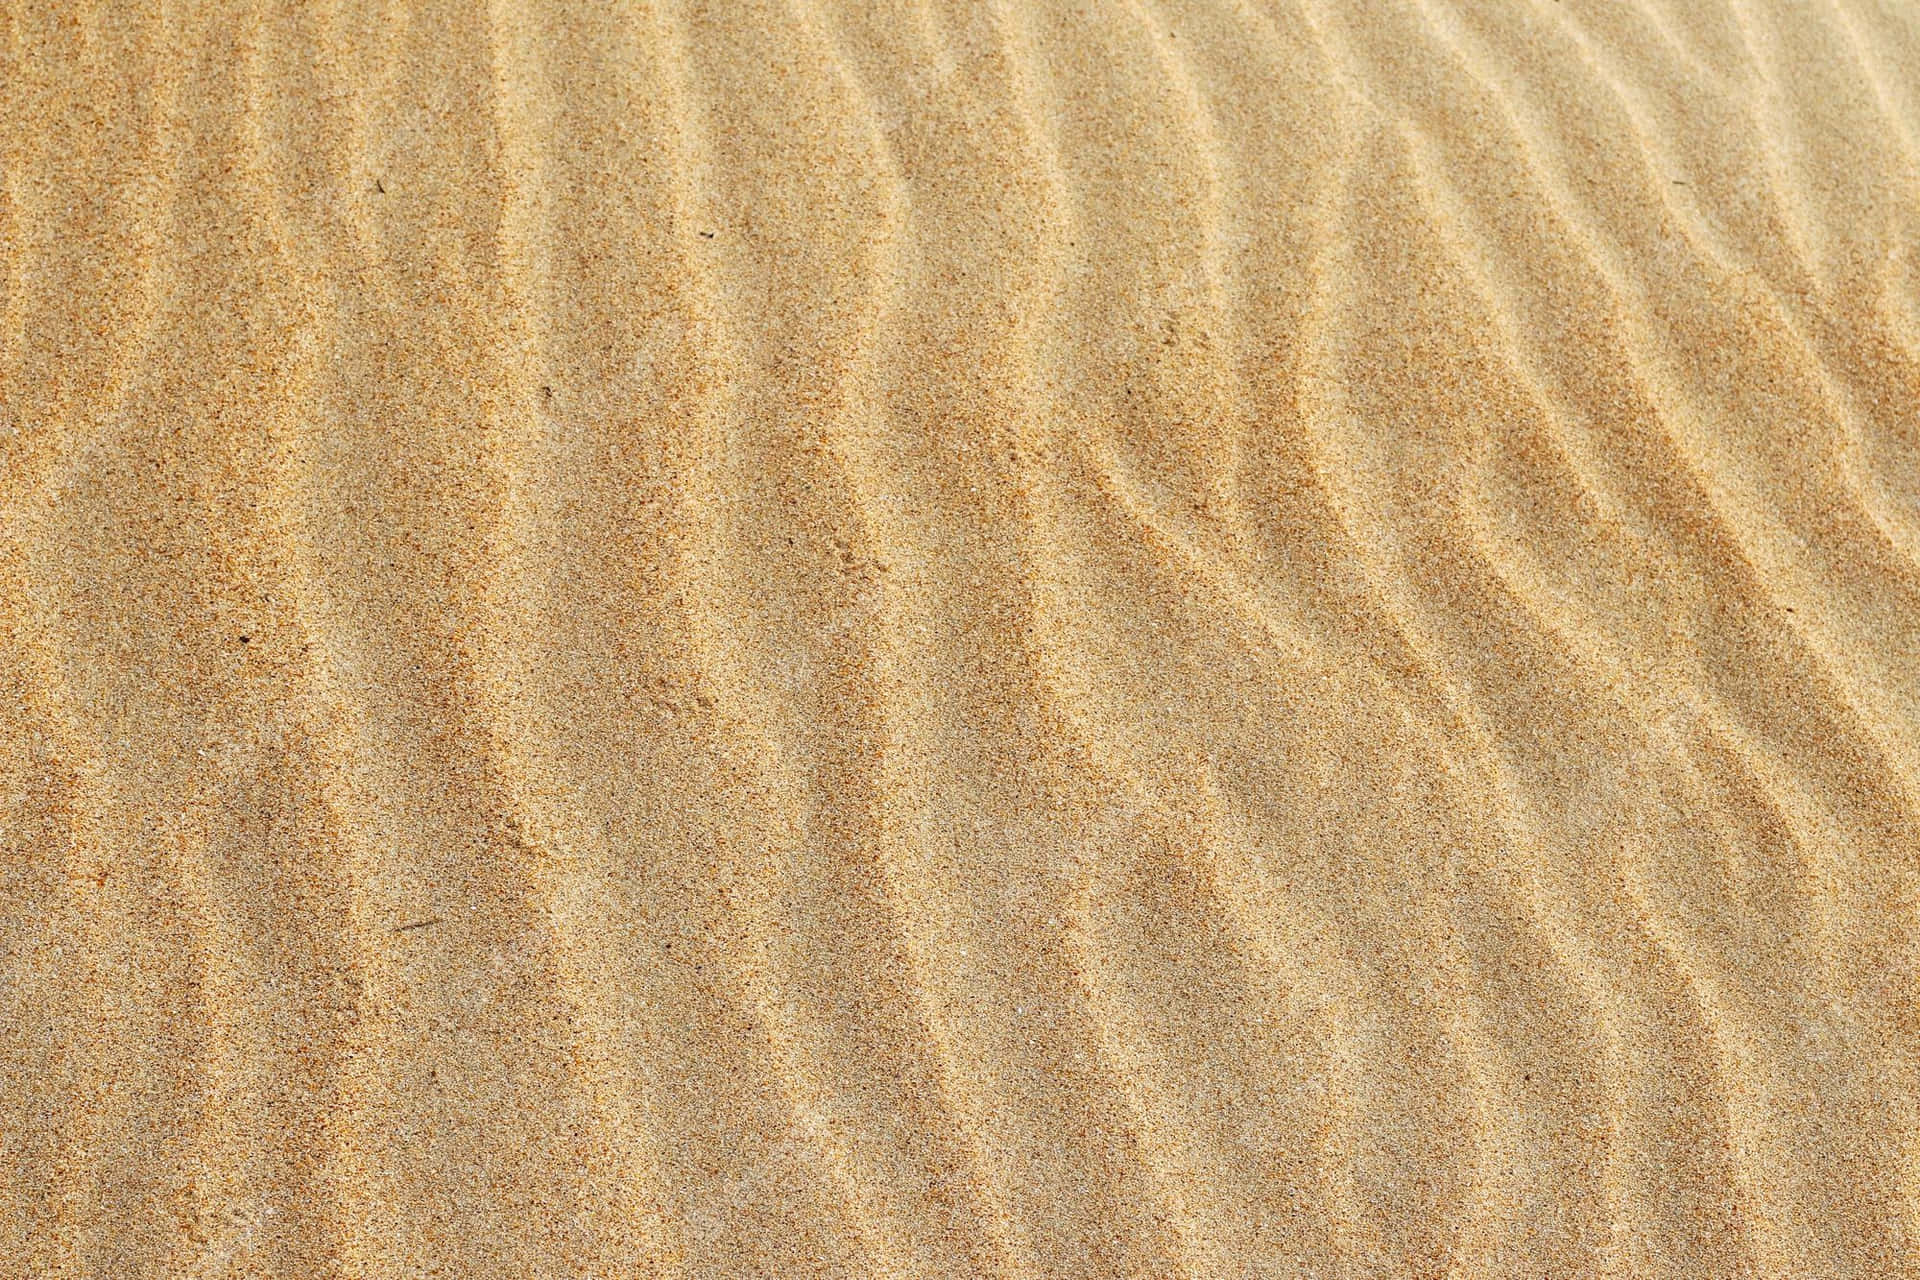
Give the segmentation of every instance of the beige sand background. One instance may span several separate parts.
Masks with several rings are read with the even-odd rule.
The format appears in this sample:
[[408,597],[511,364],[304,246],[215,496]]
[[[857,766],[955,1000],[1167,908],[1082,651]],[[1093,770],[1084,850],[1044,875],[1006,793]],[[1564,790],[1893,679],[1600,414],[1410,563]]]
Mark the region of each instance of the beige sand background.
[[1920,7],[1891,0],[1101,0],[1097,3],[10,0],[0,12],[0,1274],[28,1277],[1882,1277],[1920,1274],[1920,902]]

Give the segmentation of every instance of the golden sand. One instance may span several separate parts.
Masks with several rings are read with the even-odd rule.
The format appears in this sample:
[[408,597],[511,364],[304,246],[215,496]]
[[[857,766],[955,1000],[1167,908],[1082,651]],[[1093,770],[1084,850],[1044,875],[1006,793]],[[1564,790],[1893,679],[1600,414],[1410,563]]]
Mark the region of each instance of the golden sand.
[[0,1266],[5,1277],[1219,1277],[1883,1277],[1920,1275],[1920,12],[1903,0],[1108,0],[1100,4],[673,0],[7,0],[0,23]]

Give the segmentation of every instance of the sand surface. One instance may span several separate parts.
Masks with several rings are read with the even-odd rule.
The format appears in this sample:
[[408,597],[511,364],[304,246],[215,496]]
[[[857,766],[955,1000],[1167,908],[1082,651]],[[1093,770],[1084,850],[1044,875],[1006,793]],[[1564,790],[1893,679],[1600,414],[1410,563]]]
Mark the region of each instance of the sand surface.
[[1162,1277],[1169,1278],[1920,1276],[1920,14],[1903,0],[1102,0],[1098,3],[7,0],[0,23],[0,1267],[6,1277]]

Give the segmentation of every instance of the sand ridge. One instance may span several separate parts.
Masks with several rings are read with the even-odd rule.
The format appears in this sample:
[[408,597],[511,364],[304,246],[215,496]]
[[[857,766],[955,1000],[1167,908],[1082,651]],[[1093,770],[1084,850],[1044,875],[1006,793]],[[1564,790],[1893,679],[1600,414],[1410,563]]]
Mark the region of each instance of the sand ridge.
[[11,4],[0,20],[0,1270],[23,1276],[1880,1277],[1916,1273],[1916,849],[1920,849],[1920,12],[1867,0],[1512,0],[572,3],[505,0]]

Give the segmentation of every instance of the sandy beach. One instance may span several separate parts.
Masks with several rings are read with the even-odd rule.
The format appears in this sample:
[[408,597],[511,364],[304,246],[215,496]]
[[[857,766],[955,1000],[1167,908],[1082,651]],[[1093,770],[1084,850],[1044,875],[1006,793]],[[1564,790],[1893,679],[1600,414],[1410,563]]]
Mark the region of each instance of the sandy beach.
[[1920,11],[1906,0],[407,0],[0,0],[0,1277],[108,1280],[907,1278],[1866,1280],[1920,1275]]

